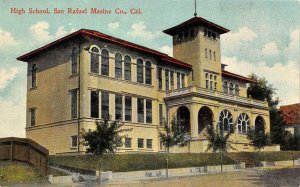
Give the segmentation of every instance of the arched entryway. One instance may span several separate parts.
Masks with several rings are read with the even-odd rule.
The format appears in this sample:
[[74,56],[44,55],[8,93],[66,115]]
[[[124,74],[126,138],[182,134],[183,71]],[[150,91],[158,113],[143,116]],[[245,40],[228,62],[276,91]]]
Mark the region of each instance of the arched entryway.
[[204,106],[199,110],[198,115],[198,134],[200,134],[204,131],[205,127],[209,125],[212,126],[213,124],[213,114],[210,108],[205,106]]
[[191,132],[190,129],[191,131],[190,118],[190,112],[188,108],[184,106],[182,106],[178,108],[177,111],[177,120],[181,122],[182,122],[182,123],[187,131],[190,132]]
[[255,132],[257,133],[261,131],[264,133],[265,133],[265,122],[262,116],[257,116],[255,120]]

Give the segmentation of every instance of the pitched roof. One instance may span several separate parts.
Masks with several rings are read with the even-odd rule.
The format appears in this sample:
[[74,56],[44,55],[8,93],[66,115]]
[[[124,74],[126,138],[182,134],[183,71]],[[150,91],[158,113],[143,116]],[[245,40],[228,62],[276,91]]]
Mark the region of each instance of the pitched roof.
[[254,83],[254,81],[246,77],[236,74],[229,72],[225,70],[222,70],[222,76],[225,76],[237,79],[250,83]]
[[287,125],[296,125],[296,124],[300,125],[300,103],[297,103],[295,104],[280,106],[279,110],[282,112],[283,117],[286,122]]
[[223,34],[228,32],[231,31],[221,26],[207,20],[201,17],[194,17],[180,24],[165,30],[163,32],[170,35],[173,35],[179,31],[181,31],[187,28],[194,26],[203,25],[212,28],[217,31],[221,34]]
[[161,58],[163,60],[162,61],[176,65],[177,65],[188,68],[192,68],[192,65],[191,65],[187,63],[173,58],[168,56],[168,55],[152,49],[127,41],[111,36],[105,34],[97,31],[85,29],[81,29],[68,35],[64,37],[54,41],[37,49],[32,51],[17,58],[17,60],[24,61],[26,62],[32,58],[42,53],[47,50],[60,44],[68,40],[79,37],[80,36],[88,36],[96,38],[101,40],[108,41],[112,43],[128,47],[139,51],[148,53],[156,56]]

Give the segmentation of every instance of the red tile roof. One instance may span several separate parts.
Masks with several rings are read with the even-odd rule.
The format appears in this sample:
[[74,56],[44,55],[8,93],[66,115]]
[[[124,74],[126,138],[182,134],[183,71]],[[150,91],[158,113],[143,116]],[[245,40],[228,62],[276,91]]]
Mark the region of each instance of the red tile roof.
[[207,20],[201,17],[194,17],[180,24],[165,30],[163,32],[170,35],[173,35],[179,31],[181,31],[189,27],[194,26],[203,25],[212,28],[217,31],[221,34],[223,34],[228,32],[231,31],[227,29],[214,23]]
[[222,70],[222,76],[225,76],[237,79],[250,83],[254,83],[254,81],[246,77],[236,74],[229,72],[225,70]]
[[192,65],[191,65],[187,63],[173,58],[168,56],[168,55],[152,49],[136,44],[127,41],[114,37],[107,35],[97,31],[85,29],[81,29],[68,35],[64,37],[54,41],[48,44],[30,52],[19,57],[16,59],[18,60],[27,62],[30,59],[53,47],[58,45],[68,40],[81,36],[87,36],[94,37],[98,39],[108,41],[112,43],[128,47],[139,51],[148,53],[159,57],[165,62],[170,63],[181,66],[181,67],[192,68]]
[[283,117],[286,122],[287,125],[300,125],[300,103],[296,103],[298,104],[284,105],[286,106],[280,106],[279,110],[282,112]]

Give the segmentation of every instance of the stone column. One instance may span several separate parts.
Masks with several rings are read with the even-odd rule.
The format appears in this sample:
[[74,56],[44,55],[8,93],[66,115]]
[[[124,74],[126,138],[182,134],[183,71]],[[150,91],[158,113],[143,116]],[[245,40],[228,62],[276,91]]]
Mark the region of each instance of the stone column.
[[189,107],[190,113],[190,117],[191,133],[191,137],[194,138],[198,137],[198,112],[197,108],[195,104],[193,104]]

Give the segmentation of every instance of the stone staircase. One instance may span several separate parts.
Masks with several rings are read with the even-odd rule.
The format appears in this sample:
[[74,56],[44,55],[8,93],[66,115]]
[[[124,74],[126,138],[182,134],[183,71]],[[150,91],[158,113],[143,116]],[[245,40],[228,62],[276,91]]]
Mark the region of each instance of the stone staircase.
[[250,154],[246,152],[240,152],[238,153],[228,153],[227,156],[232,159],[236,161],[237,162],[245,162],[245,166],[246,168],[253,167],[257,166],[258,163],[255,160],[252,155],[254,154]]

